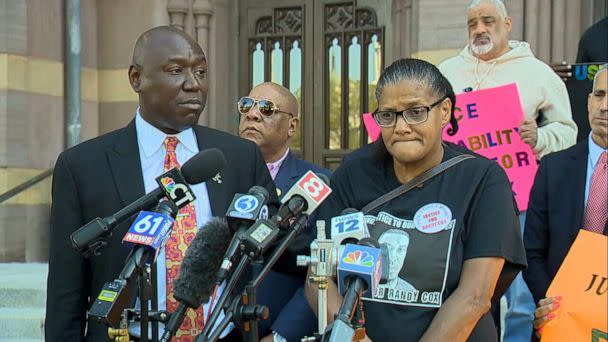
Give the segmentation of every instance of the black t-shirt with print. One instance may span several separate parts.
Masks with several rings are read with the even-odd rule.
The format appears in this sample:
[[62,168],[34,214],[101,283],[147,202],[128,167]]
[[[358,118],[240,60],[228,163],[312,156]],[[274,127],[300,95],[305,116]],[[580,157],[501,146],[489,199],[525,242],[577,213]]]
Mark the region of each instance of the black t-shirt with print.
[[[481,156],[464,161],[405,194],[368,213],[366,219],[371,236],[388,246],[390,261],[388,283],[379,286],[373,297],[363,299],[367,333],[373,341],[417,341],[422,337],[441,305],[457,287],[464,260],[482,257],[503,257],[506,262],[497,286],[496,296],[501,295],[514,277],[526,264],[516,207],[508,178],[498,164]],[[327,218],[339,215],[344,208],[360,209],[373,200],[401,185],[395,175],[391,156],[380,160],[374,156],[376,149],[368,147],[357,152],[335,172],[331,183],[333,192],[321,210],[320,217]],[[479,320],[468,341],[497,341],[496,331],[492,317],[488,312]],[[445,145],[444,161],[465,152],[452,145]]]

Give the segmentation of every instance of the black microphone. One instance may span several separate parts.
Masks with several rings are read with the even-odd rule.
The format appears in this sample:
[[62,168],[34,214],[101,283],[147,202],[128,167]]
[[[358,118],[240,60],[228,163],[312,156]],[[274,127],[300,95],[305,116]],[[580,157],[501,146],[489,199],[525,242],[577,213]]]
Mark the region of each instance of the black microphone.
[[226,278],[238,253],[240,246],[245,234],[251,225],[259,218],[264,219],[268,218],[268,208],[266,204],[270,196],[267,189],[257,185],[250,188],[247,195],[238,193],[234,197],[226,213],[228,224],[231,229],[235,233],[224,256],[223,261],[217,276],[216,284],[221,284]]
[[159,187],[128,205],[114,214],[104,218],[96,218],[72,233],[70,237],[73,247],[86,256],[91,252],[96,252],[107,243],[100,240],[106,236],[111,234],[112,230],[121,222],[140,211],[149,209],[155,206],[161,198],[166,197],[173,202],[180,208],[193,201],[195,197],[188,184],[197,184],[205,181],[216,175],[226,163],[223,153],[219,149],[211,148],[200,152],[187,161],[180,170],[172,169],[157,177]]
[[325,175],[316,173],[309,171],[301,177],[284,196],[282,200],[283,204],[271,220],[282,228],[293,218],[303,213],[309,215],[329,196],[332,191],[329,185],[329,181]]
[[162,249],[171,233],[173,228],[174,220],[178,212],[177,206],[172,201],[162,201],[153,212],[142,211],[138,217],[133,223],[123,239],[123,243],[134,245],[118,278],[111,282],[105,283],[99,295],[92,305],[88,316],[112,326],[117,326],[120,321],[120,317],[124,308],[128,305],[128,300],[130,296],[130,289],[128,285],[136,271],[142,267],[145,262],[152,257],[156,258],[158,251]]
[[172,314],[167,324],[163,335],[160,341],[168,342],[178,329],[182,322],[188,308],[196,309],[204,302],[208,302],[215,286],[216,274],[220,266],[224,253],[227,248],[232,235],[225,220],[213,217],[208,223],[201,227],[187,249],[179,271],[179,276],[174,283],[174,296],[180,303],[179,307]]
[[[354,329],[351,323],[353,317],[360,302],[362,295],[366,292],[373,293],[379,281],[379,267],[381,267],[382,259],[378,259],[378,255],[382,253],[377,242],[370,238],[364,238],[358,241],[357,245],[348,244],[340,258],[340,263],[338,266],[338,277],[339,289],[343,296],[343,301],[339,311],[335,318],[329,339],[330,342],[349,341],[353,340],[354,333]],[[365,258],[367,265],[362,264],[357,260],[352,260],[353,257],[358,258],[357,255]]]

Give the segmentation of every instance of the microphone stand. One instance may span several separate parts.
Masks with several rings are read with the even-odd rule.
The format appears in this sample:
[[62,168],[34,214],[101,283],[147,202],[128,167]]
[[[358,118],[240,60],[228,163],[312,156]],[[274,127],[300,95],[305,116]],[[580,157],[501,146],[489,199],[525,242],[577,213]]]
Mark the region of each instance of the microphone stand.
[[[358,277],[355,277],[350,280],[340,309],[334,320],[333,326],[330,331],[329,342],[351,341],[361,339],[360,332],[360,317],[363,317],[362,305],[360,305],[362,295],[367,286],[364,280]],[[328,332],[326,332],[321,340],[324,341]],[[358,321],[353,324],[353,318]],[[362,312],[356,312],[360,310]]]
[[[197,337],[197,341],[203,336],[207,335],[213,327],[225,305],[228,299],[228,297],[236,285],[238,280],[243,272],[250,263],[251,261],[251,256],[247,254],[243,254],[236,268],[230,277],[226,287],[222,293],[217,303],[213,309],[212,313],[201,334]],[[224,330],[221,328],[220,332]]]
[[[158,322],[165,322],[168,316],[167,311],[155,312],[149,312],[148,307],[150,285],[150,276],[151,266],[147,261],[151,251],[145,248],[138,248],[131,253],[118,278],[114,281],[110,283],[106,283],[102,291],[106,290],[116,294],[112,301],[102,300],[97,299],[93,304],[89,312],[90,316],[111,326],[119,325],[120,317],[127,317],[131,314],[135,319],[140,321],[140,341],[144,342],[148,342],[148,326],[152,320],[154,327],[157,327]],[[135,273],[137,274],[138,290],[138,297],[140,301],[141,308],[139,313],[132,309],[126,308],[128,300],[130,296],[130,284]]]
[[[300,214],[292,228],[275,248],[259,273],[253,280],[248,282],[243,293],[236,296],[232,299],[232,304],[226,307],[225,317],[211,335],[207,337],[209,331],[204,331],[196,339],[197,342],[211,341],[216,341],[231,321],[234,321],[237,326],[242,331],[244,341],[254,342],[258,342],[258,319],[267,319],[268,315],[268,309],[264,306],[260,306],[256,304],[256,293],[257,289],[263,280],[277,261],[294,239],[303,229],[306,225],[308,218],[308,214]],[[209,320],[208,324],[205,326],[205,330],[211,329],[213,320]],[[219,305],[215,308],[220,308]]]

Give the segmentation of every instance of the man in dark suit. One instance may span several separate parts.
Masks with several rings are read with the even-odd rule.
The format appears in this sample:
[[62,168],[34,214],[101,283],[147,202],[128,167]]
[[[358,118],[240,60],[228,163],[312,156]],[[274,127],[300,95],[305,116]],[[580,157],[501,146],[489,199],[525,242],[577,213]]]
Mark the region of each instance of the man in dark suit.
[[[300,177],[309,171],[330,176],[330,171],[296,158],[290,150],[292,140],[299,128],[298,102],[295,96],[286,88],[270,81],[254,87],[247,96],[240,99],[237,105],[240,116],[239,136],[255,142],[259,146],[265,161],[277,187],[276,191],[279,197],[286,193]],[[259,330],[264,341],[281,341],[285,339],[289,341],[298,341],[306,335],[312,334],[316,329],[316,319],[304,297],[303,286],[306,269],[302,268],[302,272],[298,277],[275,271],[270,272],[258,290],[259,302],[269,307],[270,315],[268,320],[260,322]],[[313,238],[311,229],[307,229],[289,248],[295,251],[305,251]],[[283,265],[283,268],[296,268],[294,259],[285,259],[290,261],[291,265]],[[314,213],[309,219],[309,228],[315,223]]]
[[[129,251],[120,242],[132,221],[122,223],[113,231],[100,255],[83,258],[70,244],[70,234],[93,218],[109,216],[155,188],[154,178],[163,172],[169,162],[181,165],[201,150],[215,147],[223,151],[228,163],[213,180],[192,187],[197,199],[186,213],[181,208],[178,216],[188,216],[190,224],[177,223],[180,229],[174,229],[170,240],[183,238],[182,227],[189,235],[213,216],[223,216],[235,192],[245,193],[254,185],[264,186],[271,194],[271,200],[276,205],[275,187],[259,149],[251,142],[210,128],[197,126],[198,119],[206,104],[207,90],[207,63],[201,47],[183,31],[169,27],[157,27],[146,32],[137,40],[129,73],[129,80],[133,89],[139,95],[139,104],[134,119],[125,127],[70,148],[59,155],[53,176],[49,267],[45,333],[46,341],[108,341],[107,327],[87,320],[87,311],[105,283],[118,277]],[[159,309],[164,309],[173,298],[169,274],[169,262],[182,262],[172,254],[162,251],[153,270],[153,280],[156,284]],[[185,331],[182,336],[183,341],[190,340],[197,331]]]
[[554,317],[553,311],[559,307],[559,297],[545,298],[545,294],[581,228],[604,234],[608,233],[607,207],[608,175],[608,71],[604,69],[596,74],[592,92],[588,97],[588,117],[592,131],[589,138],[566,150],[551,154],[542,159],[532,188],[524,233],[524,243],[526,248],[528,267],[523,274],[537,304],[534,326],[538,333],[546,322]]

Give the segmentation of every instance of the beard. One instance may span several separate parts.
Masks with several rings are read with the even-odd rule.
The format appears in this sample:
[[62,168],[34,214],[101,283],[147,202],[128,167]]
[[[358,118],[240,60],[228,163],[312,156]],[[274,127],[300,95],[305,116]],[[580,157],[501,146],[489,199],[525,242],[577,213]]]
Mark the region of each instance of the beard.
[[494,46],[492,40],[488,37],[482,37],[486,39],[483,39],[488,41],[481,44],[476,44],[476,42],[480,37],[478,37],[471,40],[469,45],[472,53],[477,56],[485,55],[486,54],[492,50]]

